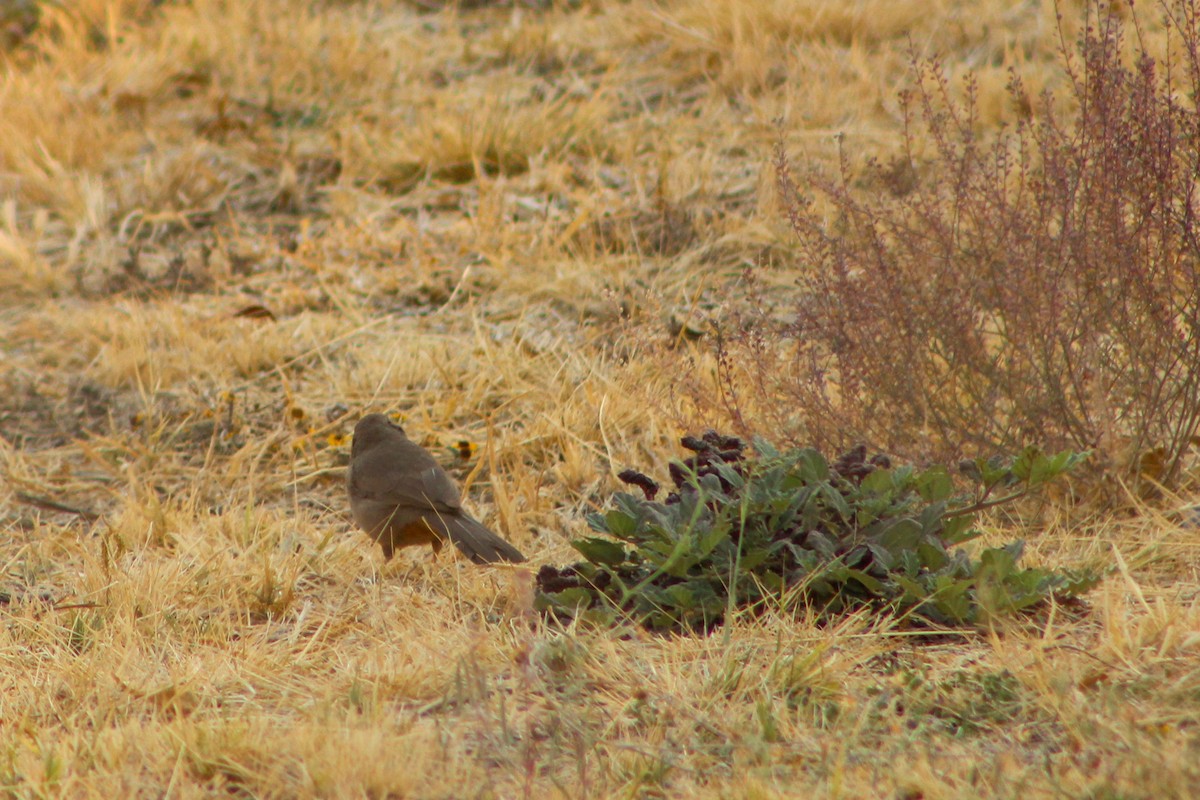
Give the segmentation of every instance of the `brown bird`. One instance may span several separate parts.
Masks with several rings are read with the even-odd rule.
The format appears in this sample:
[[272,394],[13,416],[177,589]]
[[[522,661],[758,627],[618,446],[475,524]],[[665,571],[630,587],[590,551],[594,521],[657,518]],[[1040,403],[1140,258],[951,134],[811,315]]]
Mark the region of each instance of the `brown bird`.
[[526,560],[519,551],[474,519],[462,509],[460,493],[450,478],[428,451],[407,438],[403,430],[382,414],[372,412],[358,421],[354,432],[346,483],[355,522],[382,546],[385,558],[390,559],[397,548],[430,544],[437,553],[447,538],[474,563],[521,562]]

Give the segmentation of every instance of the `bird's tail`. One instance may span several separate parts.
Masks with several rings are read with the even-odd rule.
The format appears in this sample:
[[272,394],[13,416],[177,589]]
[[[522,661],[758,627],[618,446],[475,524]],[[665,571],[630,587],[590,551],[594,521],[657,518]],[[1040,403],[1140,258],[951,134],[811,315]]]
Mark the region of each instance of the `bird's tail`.
[[518,563],[527,560],[518,550],[506,541],[475,520],[465,515],[453,516],[439,515],[438,522],[454,545],[473,562],[479,564],[502,562]]

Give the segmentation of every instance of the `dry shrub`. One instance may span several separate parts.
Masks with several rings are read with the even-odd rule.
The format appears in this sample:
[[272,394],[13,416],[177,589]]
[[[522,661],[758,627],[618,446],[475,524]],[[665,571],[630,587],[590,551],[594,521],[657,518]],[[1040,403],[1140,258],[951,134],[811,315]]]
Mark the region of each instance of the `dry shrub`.
[[[758,296],[752,313],[722,342],[719,360],[725,399],[745,427],[785,431],[821,446],[843,447],[858,439],[916,459],[1015,449],[1026,443],[1097,450],[1100,464],[1170,485],[1180,479],[1200,421],[1200,226],[1197,220],[1200,126],[1193,103],[1200,88],[1200,41],[1193,2],[1165,4],[1172,56],[1160,62],[1150,56],[1143,30],[1094,5],[1091,22],[1073,50],[1064,40],[1061,53],[1069,83],[1065,105],[1046,92],[1032,107],[1017,74],[1007,86],[1013,102],[1032,115],[988,143],[981,141],[972,81],[957,101],[939,63],[912,60],[917,86],[901,96],[905,124],[903,155],[891,163],[868,162],[866,179],[854,173],[844,152],[837,176],[796,175],[781,144],[775,163],[785,211],[798,241],[803,266],[794,315],[784,321]],[[920,146],[928,146],[929,158],[919,165]]]

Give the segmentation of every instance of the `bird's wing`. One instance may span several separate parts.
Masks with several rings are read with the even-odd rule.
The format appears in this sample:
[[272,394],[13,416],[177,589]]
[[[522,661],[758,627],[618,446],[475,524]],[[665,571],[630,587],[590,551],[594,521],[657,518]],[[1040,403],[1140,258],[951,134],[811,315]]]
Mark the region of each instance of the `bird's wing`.
[[437,465],[419,465],[415,468],[405,469],[389,459],[383,463],[375,463],[370,454],[365,454],[352,468],[350,479],[351,495],[364,499],[417,508],[429,508],[445,512],[458,512],[461,508],[461,499],[458,491],[447,474]]
[[420,476],[421,493],[424,499],[437,510],[451,511],[458,512],[461,508],[461,496],[457,488],[446,472],[439,465],[421,471]]

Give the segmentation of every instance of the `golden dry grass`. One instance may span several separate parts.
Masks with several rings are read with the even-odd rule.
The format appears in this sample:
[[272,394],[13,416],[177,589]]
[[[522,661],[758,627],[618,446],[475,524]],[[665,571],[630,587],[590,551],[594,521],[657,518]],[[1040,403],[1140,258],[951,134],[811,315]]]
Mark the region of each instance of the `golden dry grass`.
[[[905,85],[908,43],[978,77],[984,125],[1012,118],[1003,88],[1011,65],[1034,91],[1058,84],[1053,4],[996,0],[593,0],[505,5],[297,0],[82,0],[45,5],[31,34],[20,3],[0,84],[0,564],[0,792],[12,797],[605,797],[1186,798],[1200,795],[1200,588],[1195,529],[1149,511],[1131,520],[1061,512],[1040,530],[997,529],[997,538],[1029,537],[1032,562],[1118,564],[1083,616],[1054,612],[1039,626],[957,634],[933,644],[863,615],[827,627],[805,618],[744,618],[708,638],[667,638],[545,627],[530,612],[530,573],[405,552],[390,565],[350,526],[341,481],[352,423],[365,408],[393,409],[469,483],[469,505],[539,563],[567,563],[585,511],[603,504],[623,466],[661,469],[694,417],[661,353],[669,322],[712,312],[763,251],[785,265],[789,242],[773,200],[770,152],[779,116],[796,157],[828,163],[838,132],[853,153],[887,156],[900,146],[895,92]],[[1063,2],[1067,34],[1080,28],[1082,5]],[[470,462],[453,454],[461,439],[480,446]]]

